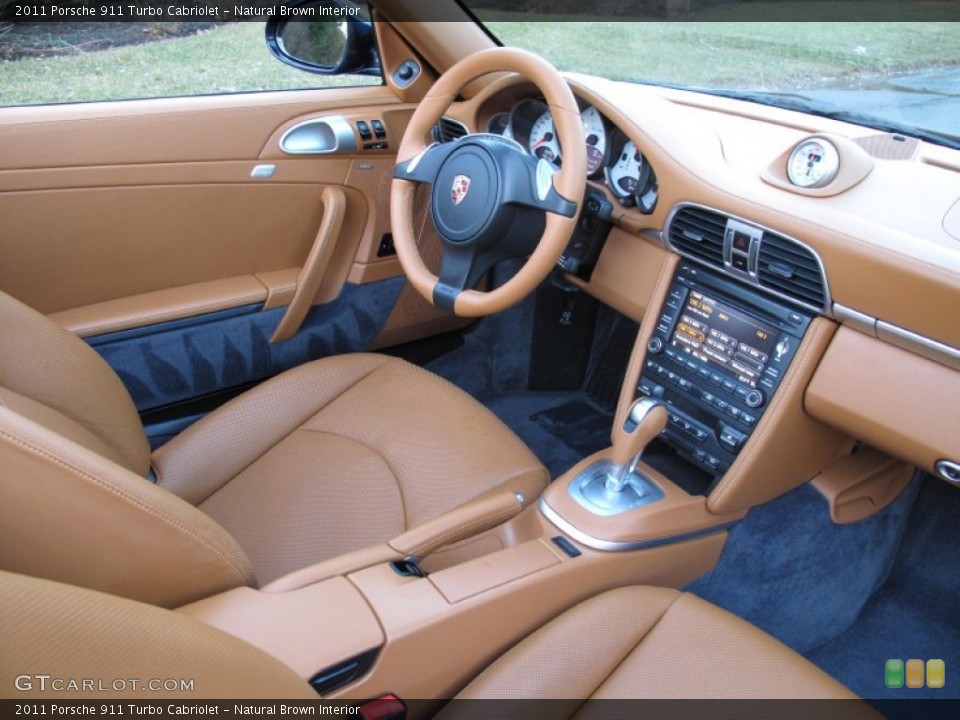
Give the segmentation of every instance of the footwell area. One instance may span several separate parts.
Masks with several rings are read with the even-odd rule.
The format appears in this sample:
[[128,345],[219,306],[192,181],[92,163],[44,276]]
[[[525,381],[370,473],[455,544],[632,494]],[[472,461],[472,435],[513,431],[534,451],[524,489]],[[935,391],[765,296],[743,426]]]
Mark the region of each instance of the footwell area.
[[[840,680],[862,697],[883,700],[917,699],[960,699],[960,561],[957,554],[960,547],[960,491],[939,480],[927,477],[916,500],[889,578],[869,600],[855,622],[842,633],[806,654],[809,659]],[[887,659],[943,659],[946,667],[946,682],[943,688],[886,688],[884,666]],[[880,708],[892,718],[907,709],[897,705],[885,707]]]
[[487,398],[483,403],[511,428],[533,451],[549,470],[552,478],[558,477],[584,457],[609,446],[613,416],[598,406],[585,392],[523,392]]
[[[917,707],[902,703],[882,704],[886,700],[929,699],[960,700],[960,682],[955,681],[960,668],[960,567],[957,550],[960,545],[960,491],[932,477],[920,475],[892,505],[872,518],[849,525],[834,525],[829,518],[825,501],[809,484],[752,511],[733,529],[717,567],[686,588],[755,624],[805,656],[862,697],[879,702],[878,708],[888,717],[917,717]],[[944,688],[886,688],[885,664],[888,659],[944,659],[947,678]]]

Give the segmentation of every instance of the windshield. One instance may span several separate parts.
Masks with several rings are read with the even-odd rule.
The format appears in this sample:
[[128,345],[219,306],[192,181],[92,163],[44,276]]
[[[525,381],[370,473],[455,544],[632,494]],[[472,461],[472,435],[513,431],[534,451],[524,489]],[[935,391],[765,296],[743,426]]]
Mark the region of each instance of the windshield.
[[[788,11],[791,6],[831,6],[845,3],[751,3],[740,6],[715,2],[708,9],[687,15],[696,21],[635,22],[624,16],[628,3],[609,4],[616,16],[604,21],[584,20],[582,16],[558,14],[567,2],[555,0],[553,14],[511,11],[503,0],[467,0],[466,5],[501,44],[528,49],[545,57],[562,70],[592,74],[614,79],[690,88],[820,114],[889,131],[904,132],[953,146],[960,137],[960,22],[748,22],[761,4]],[[688,0],[673,5],[709,5]],[[849,4],[870,7],[869,0]],[[916,3],[927,7],[945,4]]]

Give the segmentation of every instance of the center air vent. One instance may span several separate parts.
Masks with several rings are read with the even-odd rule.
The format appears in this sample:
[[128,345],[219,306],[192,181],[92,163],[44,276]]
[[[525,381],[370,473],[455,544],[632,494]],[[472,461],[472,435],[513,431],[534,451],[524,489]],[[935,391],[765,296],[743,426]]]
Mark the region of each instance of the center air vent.
[[720,268],[724,266],[723,259],[724,255],[723,250],[727,219],[725,215],[699,207],[685,206],[675,213],[670,223],[668,234],[670,244],[682,253]]
[[765,231],[762,236],[759,252],[757,274],[760,285],[783,295],[820,309],[824,308],[826,300],[825,284],[819,260],[809,249],[791,240]]
[[469,133],[468,129],[463,123],[445,116],[443,116],[434,126],[432,132],[432,136],[435,141],[442,144],[448,142],[459,139]]

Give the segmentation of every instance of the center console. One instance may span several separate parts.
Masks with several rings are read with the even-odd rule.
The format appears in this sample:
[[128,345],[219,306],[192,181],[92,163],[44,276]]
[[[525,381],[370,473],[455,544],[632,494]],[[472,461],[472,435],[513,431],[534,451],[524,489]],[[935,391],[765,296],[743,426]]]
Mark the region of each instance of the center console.
[[647,396],[662,401],[668,409],[668,424],[661,436],[682,455],[713,475],[721,475],[730,467],[762,417],[768,403],[776,391],[811,321],[811,316],[686,261],[679,264],[647,348],[647,354],[635,396]]
[[[407,698],[449,698],[497,656],[565,609],[604,590],[637,583],[680,588],[715,566],[730,528],[751,508],[799,485],[836,457],[847,438],[812,420],[804,410],[803,393],[835,330],[832,324],[711,270],[664,252],[657,277],[651,278],[645,319],[634,343],[610,447],[588,456],[552,483],[538,500],[508,491],[478,500],[383,544],[298,571],[261,589],[237,588],[178,610],[257,645],[295,669],[326,697],[361,700],[391,692]],[[658,435],[683,457],[721,479],[707,495],[682,489],[676,467],[660,468],[643,450]]]

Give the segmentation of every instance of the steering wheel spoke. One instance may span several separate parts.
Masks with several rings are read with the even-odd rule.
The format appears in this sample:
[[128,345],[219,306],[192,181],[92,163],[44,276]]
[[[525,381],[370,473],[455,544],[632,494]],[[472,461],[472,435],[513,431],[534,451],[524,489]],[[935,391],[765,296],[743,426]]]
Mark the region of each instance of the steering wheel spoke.
[[556,190],[554,184],[554,176],[559,172],[558,168],[545,159],[538,159],[525,153],[518,152],[507,155],[507,177],[511,180],[504,184],[504,202],[511,203],[571,218],[576,216],[578,208],[576,203],[562,197]]
[[456,148],[456,142],[441,144],[434,142],[428,146],[408,161],[398,163],[394,170],[394,178],[432,185],[435,181],[442,165]]

